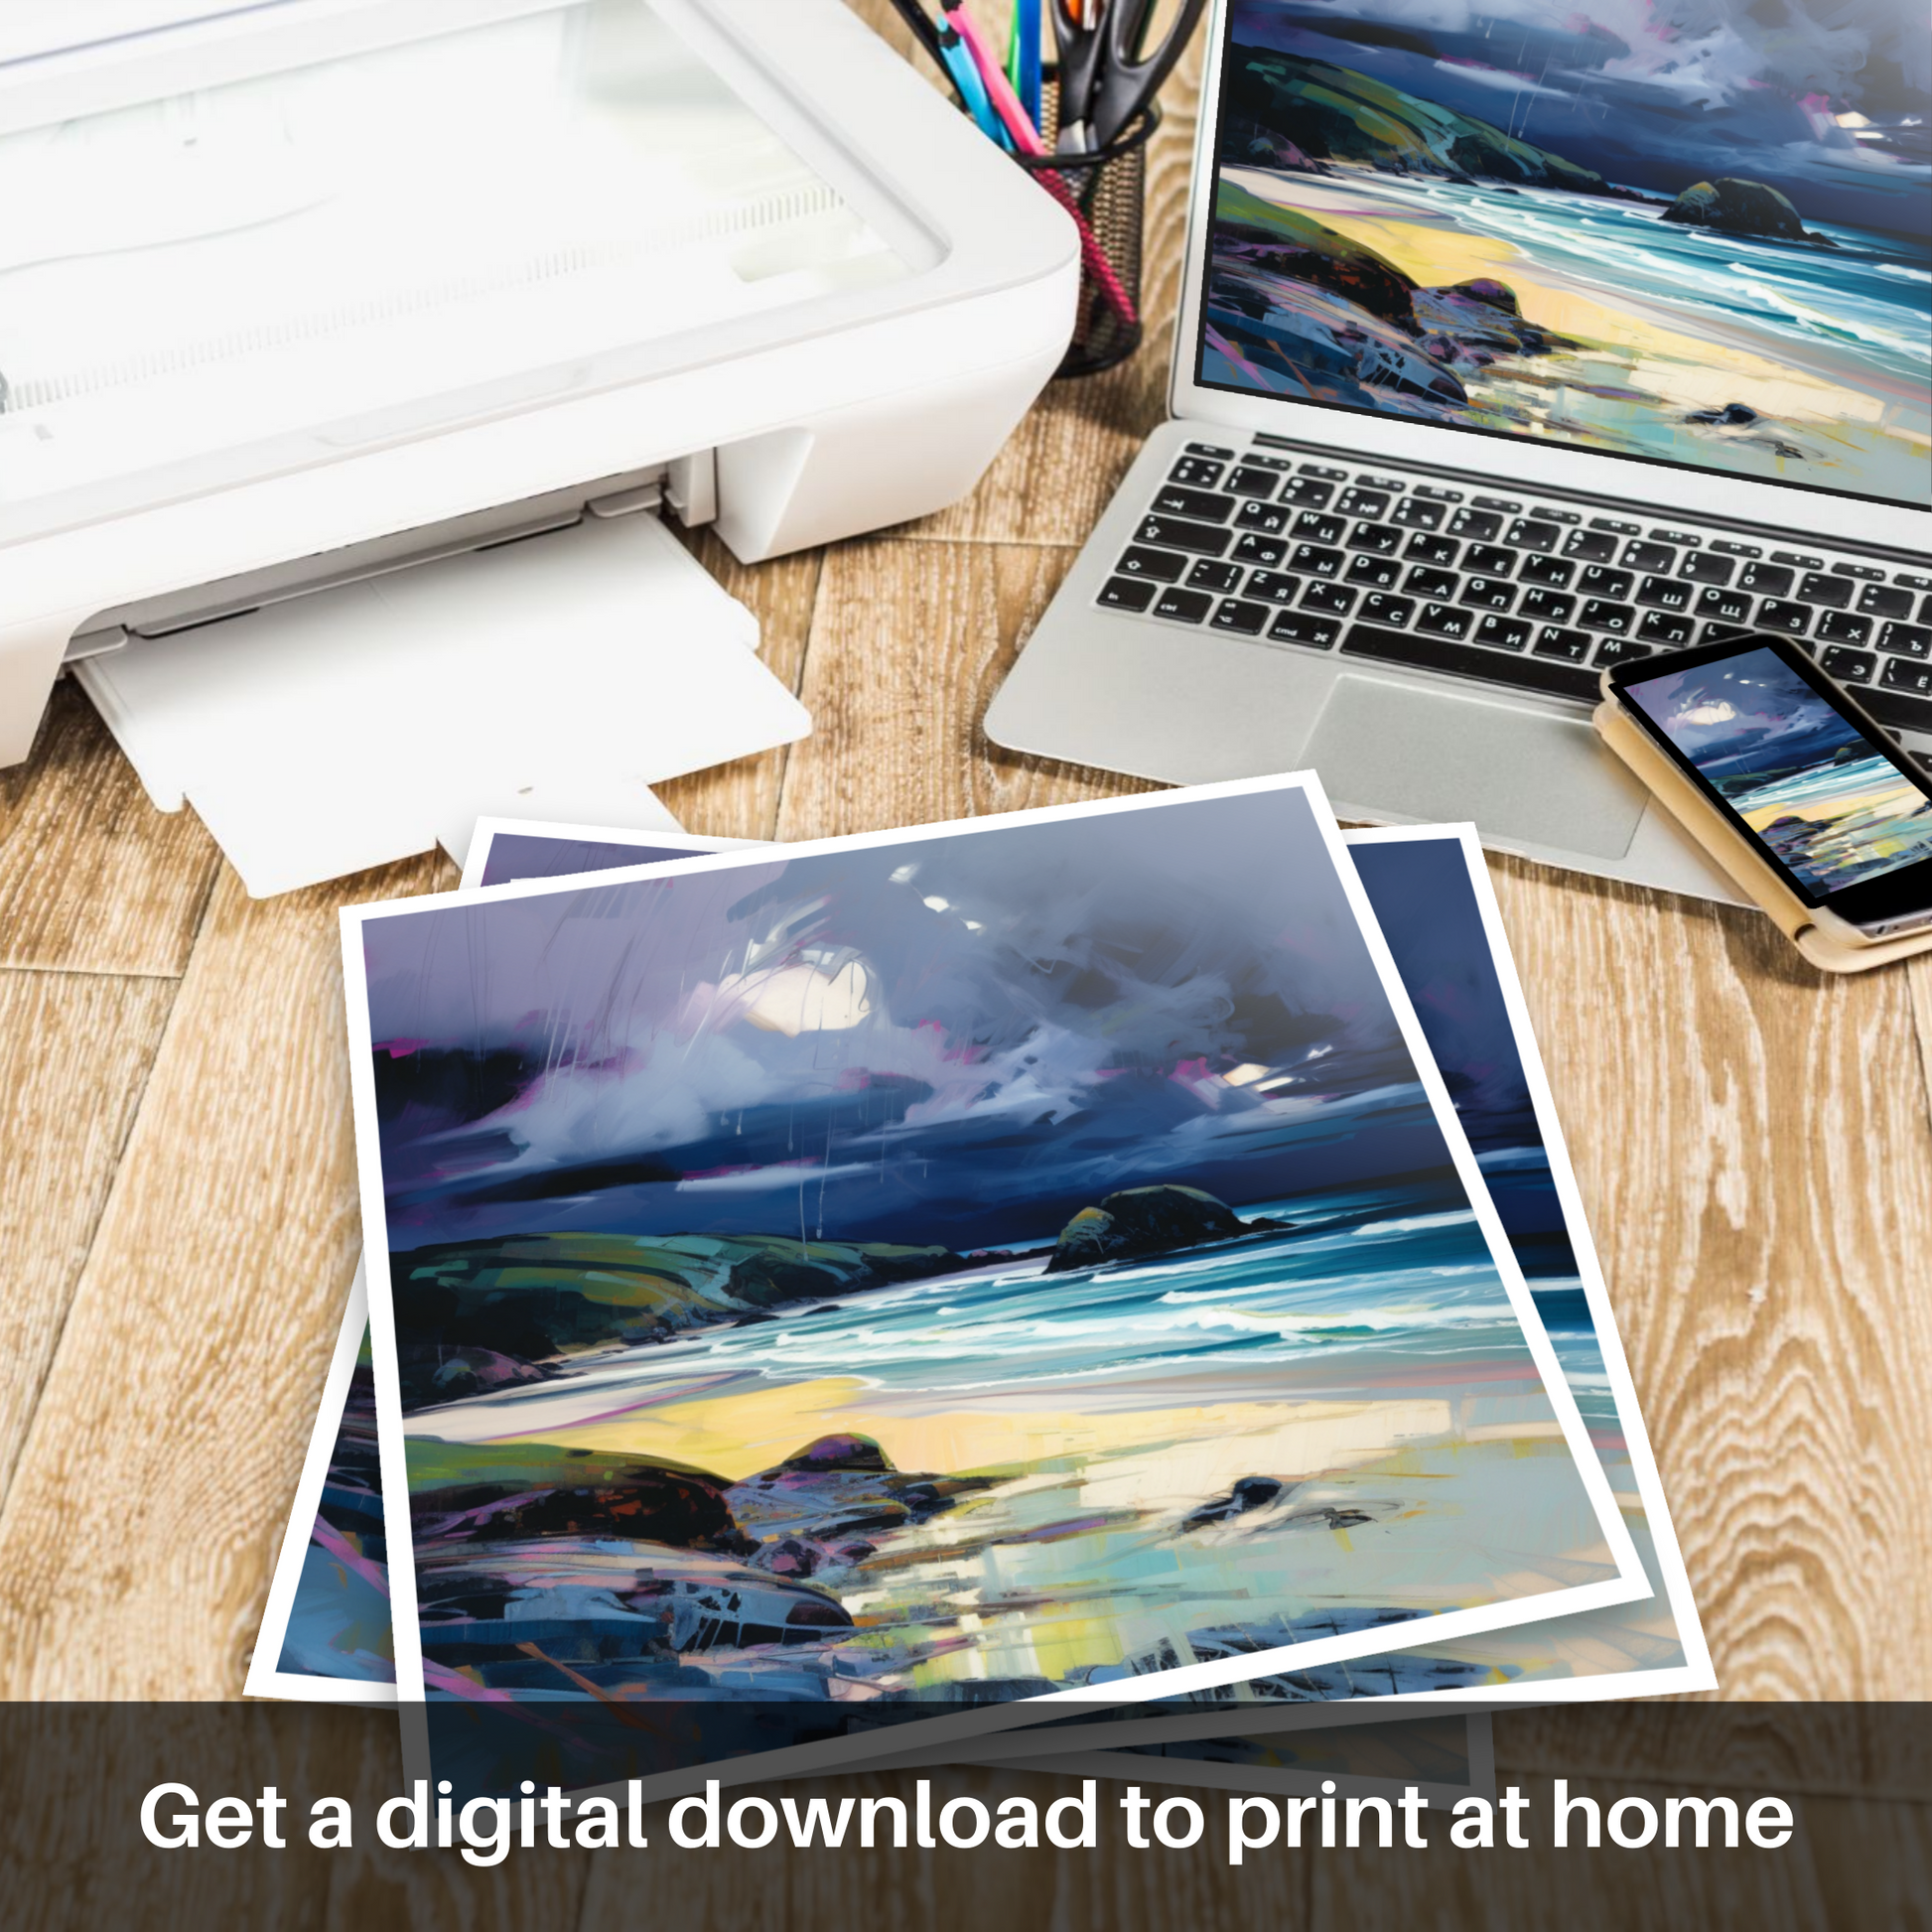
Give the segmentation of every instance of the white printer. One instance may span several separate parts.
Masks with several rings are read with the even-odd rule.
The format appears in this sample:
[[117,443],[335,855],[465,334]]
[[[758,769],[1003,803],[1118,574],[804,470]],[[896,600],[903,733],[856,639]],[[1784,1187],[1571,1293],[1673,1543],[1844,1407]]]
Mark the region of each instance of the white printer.
[[[73,662],[164,807],[190,798],[208,816],[328,814],[398,761],[379,730],[435,695],[449,757],[502,767],[454,805],[432,748],[414,797],[351,849],[361,864],[427,845],[421,813],[507,809],[582,820],[621,805],[596,793],[596,767],[664,713],[636,664],[675,665],[684,640],[732,632],[689,584],[689,554],[643,518],[709,524],[748,563],[926,513],[968,491],[1056,365],[1071,329],[1079,266],[1075,229],[1056,205],[836,0],[107,0],[85,8],[12,3],[0,28],[0,765],[23,759],[62,665]],[[678,729],[621,774],[640,785],[756,745]],[[257,867],[251,891],[301,883],[344,854],[327,839],[299,865]],[[361,716],[377,734],[367,747],[312,743]],[[766,744],[803,730],[802,714],[749,732]],[[223,769],[226,744],[247,737],[251,770]]]

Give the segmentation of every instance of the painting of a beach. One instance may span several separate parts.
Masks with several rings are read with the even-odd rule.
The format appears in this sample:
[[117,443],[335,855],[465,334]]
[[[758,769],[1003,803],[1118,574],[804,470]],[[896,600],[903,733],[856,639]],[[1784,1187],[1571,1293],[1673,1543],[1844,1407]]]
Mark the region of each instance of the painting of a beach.
[[1129,1696],[1250,1676],[1299,1656],[1382,1648],[1416,1628],[1476,1628],[1639,1593],[1638,1567],[1540,1334],[1427,1063],[1420,1062],[1307,793],[1272,784],[777,856],[749,855],[662,877],[361,916],[372,1075],[423,1685],[443,1698],[821,1700],[983,1704],[1115,1683]]
[[1467,11],[1389,0],[1339,7],[1316,0],[1234,0],[1223,59],[1217,177],[1198,356],[1201,382],[1924,504],[1932,498],[1932,97],[1923,81],[1923,14],[1889,0],[1856,0],[1810,38],[1772,31],[1745,0],[1723,0],[1692,23],[1652,8],[1600,3],[1586,17],[1515,0]]
[[1691,669],[1633,682],[1628,694],[1803,887],[1828,895],[1932,858],[1932,796],[1873,746],[1770,649],[1760,646]]

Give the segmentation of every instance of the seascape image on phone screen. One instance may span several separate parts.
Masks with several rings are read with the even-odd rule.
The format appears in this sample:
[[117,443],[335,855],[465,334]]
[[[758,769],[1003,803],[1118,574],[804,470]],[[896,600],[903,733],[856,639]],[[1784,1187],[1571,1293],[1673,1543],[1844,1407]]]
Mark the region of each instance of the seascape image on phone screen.
[[1769,647],[1758,646],[1719,660],[1624,686],[1623,696],[1657,726],[1706,782],[1803,887],[1823,897],[1932,857],[1932,798]]

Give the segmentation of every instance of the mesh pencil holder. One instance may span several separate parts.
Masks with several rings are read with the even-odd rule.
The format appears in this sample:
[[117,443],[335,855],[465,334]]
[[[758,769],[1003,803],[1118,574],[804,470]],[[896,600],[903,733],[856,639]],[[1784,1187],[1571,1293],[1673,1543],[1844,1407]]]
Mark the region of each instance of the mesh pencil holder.
[[[1062,377],[1091,375],[1121,363],[1140,345],[1144,331],[1140,307],[1147,146],[1161,119],[1160,106],[1150,103],[1115,139],[1098,151],[1014,157],[1075,219],[1081,230],[1082,267],[1076,322],[1068,349],[1055,373]],[[1049,73],[1042,95],[1043,136],[1050,146],[1056,130],[1056,92]]]

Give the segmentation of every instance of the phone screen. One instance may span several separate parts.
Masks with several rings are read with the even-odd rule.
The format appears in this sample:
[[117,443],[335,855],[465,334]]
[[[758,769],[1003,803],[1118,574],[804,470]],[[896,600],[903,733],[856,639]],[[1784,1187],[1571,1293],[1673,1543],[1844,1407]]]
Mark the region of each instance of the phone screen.
[[1870,723],[1849,710],[1837,690],[1794,644],[1752,637],[1733,645],[1683,653],[1654,666],[1634,663],[1614,681],[1621,698],[1679,764],[1758,847],[1810,906],[1825,905],[1862,924],[1932,905],[1932,786]]

